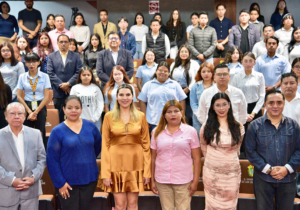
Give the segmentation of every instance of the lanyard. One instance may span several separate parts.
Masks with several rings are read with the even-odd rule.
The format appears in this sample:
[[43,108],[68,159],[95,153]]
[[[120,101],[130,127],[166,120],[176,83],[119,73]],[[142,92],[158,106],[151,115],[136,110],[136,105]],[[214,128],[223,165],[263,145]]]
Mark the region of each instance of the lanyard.
[[27,78],[29,79],[29,82],[33,91],[33,99],[35,99],[35,92],[38,80],[38,76],[35,80],[35,83],[33,84],[31,79]]

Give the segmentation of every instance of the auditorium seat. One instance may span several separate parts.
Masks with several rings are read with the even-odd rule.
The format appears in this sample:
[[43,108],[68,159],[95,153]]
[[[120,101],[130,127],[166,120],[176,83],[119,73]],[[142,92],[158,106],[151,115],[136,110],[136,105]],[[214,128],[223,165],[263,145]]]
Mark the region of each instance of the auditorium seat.
[[111,209],[110,204],[109,197],[109,193],[103,192],[95,192],[94,195],[92,203],[92,206],[90,210],[109,210]]
[[142,60],[144,59],[134,59],[133,62],[134,68],[136,71],[141,64],[142,66]]
[[191,205],[191,209],[194,210],[194,209],[197,210],[204,210],[205,208],[205,196],[204,191],[196,191],[194,195],[192,196]]
[[50,136],[51,131],[55,126],[59,124],[59,117],[58,110],[56,109],[47,109],[47,116],[45,128],[46,130],[46,135],[47,137]]
[[166,61],[171,67],[171,65],[174,61],[174,59],[166,59]]
[[44,194],[39,196],[39,210],[53,210],[55,209],[54,204],[54,195],[53,195]]
[[223,58],[213,58],[214,66],[220,65],[219,64],[224,62],[226,60]]
[[254,194],[240,193],[239,192],[238,202],[238,206],[237,210],[252,210],[256,209],[256,202]]
[[139,193],[138,202],[138,209],[147,210],[159,210],[163,209],[161,207],[160,201],[158,195],[155,194],[151,191],[144,191]]

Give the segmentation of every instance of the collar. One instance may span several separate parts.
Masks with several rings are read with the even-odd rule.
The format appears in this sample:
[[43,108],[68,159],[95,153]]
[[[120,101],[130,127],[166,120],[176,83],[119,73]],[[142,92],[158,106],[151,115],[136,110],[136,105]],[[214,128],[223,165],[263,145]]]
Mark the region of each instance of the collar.
[[[296,96],[289,102],[287,103],[291,103],[296,100],[300,99],[300,95],[296,90]],[[286,99],[285,101],[287,102]]]
[[152,31],[151,33],[152,37],[157,36],[157,38],[160,34],[160,32],[158,32],[158,35],[154,35]]
[[[174,132],[177,132],[178,130],[183,131],[184,131],[184,125],[181,121],[181,123],[177,131]],[[169,133],[169,131],[167,129],[167,124],[164,129],[165,132]]]
[[247,30],[249,28],[250,24],[249,23],[245,29],[243,29],[243,28],[240,23],[239,25],[240,29],[243,30]]
[[208,26],[207,24],[204,28],[204,29],[201,28],[200,24],[199,23],[198,28],[200,28],[202,30],[205,30]]
[[61,33],[56,29],[52,30],[54,31],[54,33],[64,34],[68,32],[68,30],[64,28],[62,32]]
[[[220,22],[222,21],[218,18],[220,17],[215,18]],[[224,21],[226,17],[224,16],[222,20],[223,21]]]
[[39,70],[38,69],[37,74],[36,76],[32,78],[29,74],[29,70],[27,73],[26,71],[26,77],[30,79],[35,79],[33,78],[40,77],[41,79],[41,74]]
[[[265,122],[267,120],[271,122],[267,115],[267,113],[262,116],[263,122]],[[286,119],[287,118],[283,115],[282,114],[282,118],[281,122],[283,123]]]
[[[225,91],[226,94],[226,91],[230,93],[232,92],[232,86],[228,84],[228,87]],[[222,91],[218,89],[217,85],[215,85],[215,90],[217,90],[217,92],[222,92]]]
[[293,27],[289,28],[291,29],[287,31],[283,26],[281,29],[283,31],[289,32],[293,30],[294,28]]
[[119,86],[117,83],[115,83],[114,88],[115,89],[117,89],[120,85],[125,84],[124,80]]
[[64,54],[59,50],[60,55],[63,56],[67,56],[69,51],[69,49],[66,54]]
[[147,69],[148,67],[150,69],[155,67],[156,69],[157,63],[154,62],[153,66],[151,67],[148,66],[147,61],[145,65]]
[[[10,133],[11,132],[14,136],[15,135],[12,131],[10,125],[8,125],[8,129]],[[24,133],[24,126],[22,124],[22,128],[20,132],[20,133]]]
[[[239,61],[236,66],[237,67],[243,68],[241,67],[243,67],[241,63]],[[232,64],[233,63],[229,63],[226,65],[230,67]]]
[[249,24],[255,24],[259,24],[259,21],[257,20],[253,23],[249,20]]
[[124,36],[128,34],[128,30],[127,29],[124,35],[123,35],[120,29],[118,33],[122,36]]
[[[244,72],[246,71],[242,71],[241,74],[242,74],[242,78],[243,78],[247,77],[246,73]],[[255,70],[254,72],[253,68],[251,74],[247,75],[250,76],[254,76],[255,72],[254,74]]]
[[24,55],[22,54],[26,55],[26,51],[24,50],[22,51],[20,51],[20,55]]
[[271,58],[268,54],[269,53],[265,54],[265,58],[269,58],[268,57],[272,59],[275,58],[279,58],[278,54],[276,52],[274,56],[274,57]]
[[[113,52],[110,47],[109,49],[111,53],[115,53],[115,52]],[[116,51],[117,54],[118,53],[120,48],[118,48],[117,53]]]
[[[173,80],[169,78],[162,84],[172,83],[173,83]],[[155,78],[151,81],[155,83],[161,84],[157,79],[158,78]]]

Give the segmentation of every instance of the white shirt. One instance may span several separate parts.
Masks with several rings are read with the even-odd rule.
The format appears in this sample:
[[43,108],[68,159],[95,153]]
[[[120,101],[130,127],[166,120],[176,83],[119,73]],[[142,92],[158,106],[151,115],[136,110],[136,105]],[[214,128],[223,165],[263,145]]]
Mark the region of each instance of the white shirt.
[[[170,74],[171,75],[173,76],[171,77],[181,85],[181,87],[186,88],[187,86],[187,84],[184,71],[185,71],[185,68],[180,66],[174,69],[174,73],[173,70],[173,68],[175,64],[175,62],[174,62],[171,64],[170,71],[171,69]],[[190,66],[189,71],[190,83],[188,87],[191,90],[192,85],[195,83],[195,77],[197,73],[198,69],[199,71],[200,66],[197,61],[191,60],[190,61]],[[173,75],[172,73],[173,71]]]
[[9,125],[8,127],[10,132],[11,132],[18,154],[22,168],[22,174],[24,171],[25,165],[24,142],[24,128],[22,125],[22,129],[19,133],[17,137],[12,131]]
[[87,26],[82,26],[80,27],[76,26],[72,26],[71,25],[70,30],[74,35],[77,42],[83,42],[82,46],[84,50],[89,44],[90,40],[90,28]]
[[292,101],[288,102],[289,101],[285,100],[285,104],[284,109],[282,114],[287,117],[289,117],[297,121],[297,122],[300,126],[300,95],[297,91],[295,98]]
[[62,58],[62,61],[65,68],[65,66],[68,53],[68,50],[66,54],[63,54],[60,50],[60,54]]
[[257,102],[255,107],[252,112],[258,113],[259,112],[263,105],[266,92],[265,91],[265,82],[263,74],[252,70],[251,74],[247,76],[245,72],[246,71],[241,72],[235,76],[231,84],[233,86],[240,89],[244,93],[246,100],[248,104],[251,103]]
[[289,54],[288,49],[288,44],[285,48],[284,55],[289,61],[292,66],[293,59],[294,60],[296,58],[300,57],[300,43],[295,43],[291,52]]
[[93,122],[95,122],[99,120],[103,111],[104,105],[104,100],[103,95],[99,87],[94,84],[90,84],[89,86],[85,86],[81,84],[76,84],[78,85],[73,86],[70,92],[70,95],[74,95],[78,96],[81,100],[82,104],[82,112],[80,117],[83,119],[89,120]]
[[[225,92],[229,97],[231,101],[231,104],[233,112],[235,119],[243,124],[245,124],[247,120],[247,103],[244,95],[242,91],[241,90],[230,85],[228,85],[228,89]],[[218,89],[217,85],[215,85],[210,88],[206,89],[202,94],[199,100],[199,106],[197,116],[198,119],[201,124],[205,123],[211,103],[211,100],[216,93],[221,92],[223,92]]]
[[282,28],[277,30],[274,35],[274,36],[278,38],[281,43],[282,43],[284,47],[290,43],[293,30],[293,27],[290,27],[292,28],[288,31],[286,31],[282,26]]
[[[170,51],[170,42],[168,37],[165,33],[165,53],[166,53],[165,57],[167,60],[168,55],[169,57]],[[142,53],[144,54],[147,48],[147,46],[146,35],[144,35],[142,42]],[[156,40],[159,34],[155,36],[154,36],[152,32],[152,35],[154,43],[156,43]]]
[[133,34],[135,37],[137,42],[142,42],[143,38],[146,33],[148,33],[149,29],[146,25],[142,24],[141,26],[134,25],[130,28],[129,32]]
[[[266,54],[267,54],[266,44],[263,39],[262,41],[256,43],[253,48],[252,51],[253,54],[255,55],[256,59],[260,56]],[[279,44],[276,50],[276,54],[284,55],[284,47],[282,43],[280,41]]]
[[109,49],[113,58],[115,66],[117,63],[118,54],[119,48],[117,52],[113,52],[109,47]]

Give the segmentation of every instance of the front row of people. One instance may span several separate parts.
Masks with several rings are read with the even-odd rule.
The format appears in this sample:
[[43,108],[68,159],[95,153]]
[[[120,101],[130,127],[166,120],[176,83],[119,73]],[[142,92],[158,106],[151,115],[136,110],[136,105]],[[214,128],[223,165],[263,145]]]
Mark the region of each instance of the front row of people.
[[[9,125],[0,130],[0,209],[38,209],[39,182],[47,162],[48,170],[57,192],[63,209],[89,209],[96,185],[107,192],[113,192],[117,209],[137,209],[138,193],[151,187],[153,192],[159,195],[163,209],[190,209],[191,197],[197,189],[201,166],[200,157],[200,146],[205,159],[203,170],[206,209],[236,209],[241,175],[239,160],[239,151],[245,131],[242,123],[235,119],[231,100],[226,93],[218,92],[212,97],[207,120],[200,129],[200,144],[196,129],[186,124],[182,104],[174,99],[165,104],[159,121],[152,133],[151,144],[148,125],[145,114],[137,110],[133,101],[133,88],[127,84],[122,84],[117,88],[115,108],[105,115],[103,126],[103,141],[99,130],[94,123],[80,118],[82,111],[82,101],[76,96],[70,96],[64,101],[63,109],[67,119],[52,130],[47,147],[47,158],[40,133],[36,130],[23,125],[26,115],[26,108],[20,103],[12,103],[7,106],[5,116]],[[296,190],[296,171],[300,164],[300,128],[296,121],[282,114],[285,103],[284,95],[278,89],[267,92],[264,101],[266,114],[251,123],[248,128],[246,140],[247,155],[254,168],[254,189],[258,210],[273,209],[275,196],[278,209],[292,209]],[[101,164],[101,173],[99,177],[96,159],[101,150],[102,141]],[[283,79],[285,85],[287,79],[298,79],[294,75]]]

